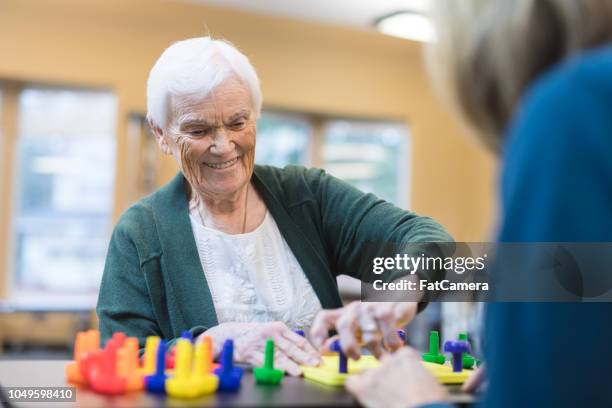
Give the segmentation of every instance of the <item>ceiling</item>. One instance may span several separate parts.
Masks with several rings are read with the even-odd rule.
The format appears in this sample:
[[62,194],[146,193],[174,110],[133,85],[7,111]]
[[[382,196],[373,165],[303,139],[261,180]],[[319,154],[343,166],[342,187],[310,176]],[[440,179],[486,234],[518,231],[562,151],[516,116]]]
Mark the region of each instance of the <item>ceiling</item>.
[[430,0],[187,0],[195,3],[252,12],[262,14],[294,18],[304,20],[364,29],[373,29],[374,20],[397,11],[417,11],[422,12],[426,10]]

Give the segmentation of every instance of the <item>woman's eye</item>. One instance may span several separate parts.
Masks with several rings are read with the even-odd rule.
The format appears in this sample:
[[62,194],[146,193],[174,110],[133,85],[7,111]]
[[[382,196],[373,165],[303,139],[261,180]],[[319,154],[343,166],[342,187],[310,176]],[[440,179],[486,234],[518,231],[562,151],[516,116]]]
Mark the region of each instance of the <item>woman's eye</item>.
[[193,137],[201,137],[206,135],[209,131],[209,129],[196,129],[188,131],[188,134]]
[[231,124],[230,127],[235,130],[238,130],[243,128],[246,124],[246,122],[244,121],[239,121]]

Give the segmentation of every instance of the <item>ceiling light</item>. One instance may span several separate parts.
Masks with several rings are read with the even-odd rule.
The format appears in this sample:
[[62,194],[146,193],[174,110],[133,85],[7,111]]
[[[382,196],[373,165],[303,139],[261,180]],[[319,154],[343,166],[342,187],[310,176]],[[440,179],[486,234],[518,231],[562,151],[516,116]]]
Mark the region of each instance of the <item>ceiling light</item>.
[[399,11],[378,19],[375,23],[377,30],[385,34],[411,40],[423,42],[433,42],[437,39],[433,23],[427,16],[419,12],[405,11]]

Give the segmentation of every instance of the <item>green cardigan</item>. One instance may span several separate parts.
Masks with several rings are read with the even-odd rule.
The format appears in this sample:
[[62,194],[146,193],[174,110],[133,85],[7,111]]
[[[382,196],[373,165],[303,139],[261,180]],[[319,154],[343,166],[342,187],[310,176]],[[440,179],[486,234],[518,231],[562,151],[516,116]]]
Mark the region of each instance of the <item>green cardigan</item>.
[[[218,324],[215,309],[200,261],[189,218],[185,179],[180,173],[164,187],[130,207],[120,218],[110,240],[97,306],[101,336],[104,341],[117,331],[139,338],[142,347],[147,336],[154,335],[167,339],[178,338],[183,330],[190,330],[194,336]],[[453,240],[439,224],[432,220],[400,209],[370,194],[366,194],[321,170],[289,165],[283,169],[256,165],[252,181],[312,286],[323,308],[339,308],[342,304],[335,277],[342,274],[364,279],[362,271],[372,267],[361,258],[363,248],[373,243],[404,242],[448,242]]]

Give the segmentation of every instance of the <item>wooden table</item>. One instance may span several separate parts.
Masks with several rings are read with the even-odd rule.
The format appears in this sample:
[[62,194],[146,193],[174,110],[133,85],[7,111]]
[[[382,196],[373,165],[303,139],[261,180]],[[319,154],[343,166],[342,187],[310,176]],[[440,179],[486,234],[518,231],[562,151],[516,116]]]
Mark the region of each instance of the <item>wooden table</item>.
[[[255,384],[252,372],[246,370],[240,391],[236,393],[215,394],[197,399],[185,401],[163,396],[152,395],[142,392],[114,397],[101,396],[83,388],[76,388],[76,402],[48,403],[35,402],[13,404],[18,407],[26,406],[41,407],[45,406],[60,407],[177,407],[181,406],[194,407],[232,406],[245,407],[283,407],[302,406],[325,407],[354,407],[358,404],[343,388],[327,386],[299,378],[285,377],[281,386],[260,386]],[[50,387],[55,386],[68,386],[64,377],[64,368],[68,361],[0,361],[0,383],[3,387],[28,386]],[[452,401],[461,404],[471,404],[474,398],[461,392],[458,387],[449,387]]]

